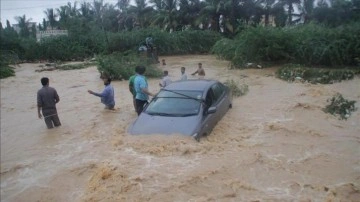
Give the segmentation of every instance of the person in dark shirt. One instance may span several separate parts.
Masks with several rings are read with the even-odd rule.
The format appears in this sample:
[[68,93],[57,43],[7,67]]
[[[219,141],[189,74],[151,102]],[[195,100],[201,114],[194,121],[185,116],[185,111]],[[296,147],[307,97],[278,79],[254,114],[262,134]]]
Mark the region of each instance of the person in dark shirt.
[[[60,100],[56,90],[54,88],[50,87],[49,86],[49,80],[46,76],[41,79],[41,82],[43,86],[37,93],[38,118],[39,116],[40,120],[43,116],[48,129],[55,127],[53,126],[57,127],[61,125],[57,112],[56,105]],[[42,111],[42,115],[41,113],[40,111]]]
[[105,78],[103,79],[105,87],[102,93],[96,93],[90,90],[88,90],[88,93],[92,94],[96,96],[101,97],[101,102],[105,105],[105,109],[115,110],[114,109],[115,104],[114,95],[114,88],[110,85],[111,83],[111,78]]

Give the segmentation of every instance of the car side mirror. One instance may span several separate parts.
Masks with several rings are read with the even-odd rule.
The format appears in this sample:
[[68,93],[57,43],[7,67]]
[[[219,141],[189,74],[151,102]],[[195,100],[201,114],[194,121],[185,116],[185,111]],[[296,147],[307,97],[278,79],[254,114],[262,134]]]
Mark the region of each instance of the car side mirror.
[[214,106],[212,107],[210,107],[207,112],[208,114],[212,114],[216,112],[217,110],[218,109]]

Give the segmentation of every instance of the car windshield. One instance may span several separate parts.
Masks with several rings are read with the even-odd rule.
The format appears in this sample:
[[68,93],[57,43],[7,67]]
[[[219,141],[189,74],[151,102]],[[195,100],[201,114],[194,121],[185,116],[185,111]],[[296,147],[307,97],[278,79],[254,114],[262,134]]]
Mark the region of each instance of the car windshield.
[[190,116],[197,115],[199,112],[202,100],[201,101],[202,95],[202,91],[177,91],[161,90],[156,97],[152,100],[147,108],[146,107],[145,113],[152,115],[163,116]]

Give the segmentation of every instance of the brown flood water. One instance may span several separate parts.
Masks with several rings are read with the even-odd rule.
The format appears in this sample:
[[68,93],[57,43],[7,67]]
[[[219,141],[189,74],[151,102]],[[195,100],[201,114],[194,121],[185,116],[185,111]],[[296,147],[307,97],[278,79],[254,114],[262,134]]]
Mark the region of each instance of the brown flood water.
[[[346,122],[323,112],[322,108],[326,105],[326,100],[338,92],[348,99],[357,101],[356,106],[360,109],[360,78],[330,85],[314,85],[302,83],[287,83],[274,77],[275,68],[240,70],[227,70],[228,62],[218,60],[213,56],[183,56],[163,57],[168,65],[160,67],[168,70],[172,80],[180,79],[180,67],[185,65],[188,76],[195,70],[198,62],[202,62],[208,77],[224,81],[231,79],[249,86],[249,94],[234,99],[233,107],[217,125],[211,135],[202,139],[199,143],[189,137],[178,135],[167,136],[163,135],[133,136],[126,133],[129,126],[137,117],[133,109],[127,81],[116,81],[112,83],[115,89],[116,111],[106,111],[98,98],[87,93],[87,90],[102,91],[103,85],[95,66],[80,70],[65,71],[35,72],[40,64],[23,64],[16,69],[16,77],[1,79],[1,202],[62,201],[189,201],[193,202],[212,201],[360,201],[360,110],[355,111]],[[44,121],[37,118],[36,105],[36,92],[41,87],[40,78],[44,76],[50,77],[50,85],[56,88],[60,97],[60,102],[57,106],[62,126],[52,130],[47,130]],[[150,91],[155,92],[159,90],[158,79],[149,79]]]

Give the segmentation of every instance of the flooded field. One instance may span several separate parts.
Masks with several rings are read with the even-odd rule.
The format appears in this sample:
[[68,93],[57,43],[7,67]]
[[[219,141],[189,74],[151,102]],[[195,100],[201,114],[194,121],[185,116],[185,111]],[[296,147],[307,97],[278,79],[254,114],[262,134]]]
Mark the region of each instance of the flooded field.
[[[330,85],[317,85],[302,83],[288,83],[274,77],[276,68],[239,70],[229,70],[227,61],[218,60],[213,56],[196,55],[185,56],[159,57],[166,60],[167,65],[159,68],[168,70],[171,78],[175,80],[180,79],[180,67],[185,65],[188,76],[197,69],[197,62],[202,62],[207,77],[223,81],[230,79],[249,86],[249,92],[244,96],[234,99],[233,107],[217,125],[211,134],[197,142],[190,137],[178,135],[148,135],[132,136],[127,134],[127,130],[137,116],[133,108],[127,81],[114,81],[116,107],[116,111],[106,111],[99,98],[88,94],[86,90],[103,91],[103,83],[95,66],[80,70],[35,72],[41,64],[23,64],[16,68],[16,76],[1,80],[1,202],[64,201],[187,201],[195,202],[212,201],[360,201],[360,110],[355,111],[346,122],[322,111],[327,99],[339,92],[347,99],[357,101],[356,107],[360,108],[360,78]],[[43,120],[37,118],[36,93],[41,87],[40,78],[44,76],[49,77],[51,86],[57,89],[60,99],[57,107],[62,126],[48,131]],[[156,93],[159,89],[159,79],[149,79],[150,91]]]

